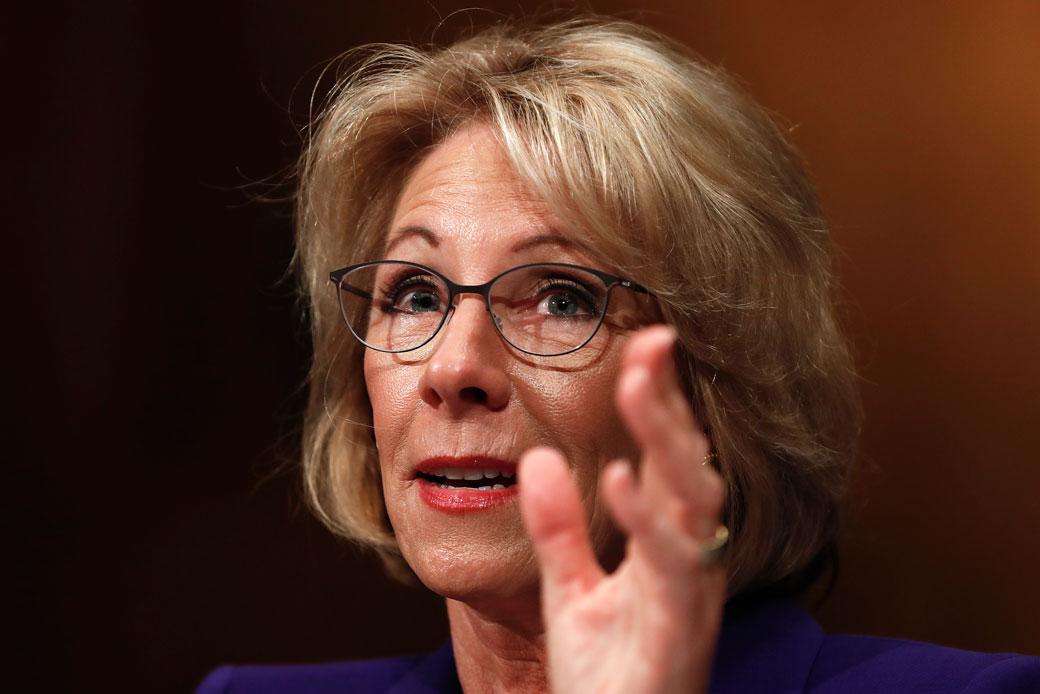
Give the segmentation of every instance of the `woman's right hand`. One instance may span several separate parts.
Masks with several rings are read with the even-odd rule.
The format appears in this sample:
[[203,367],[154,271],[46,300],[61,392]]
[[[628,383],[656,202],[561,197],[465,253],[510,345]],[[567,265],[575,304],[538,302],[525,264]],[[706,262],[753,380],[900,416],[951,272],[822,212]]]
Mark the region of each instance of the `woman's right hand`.
[[672,356],[676,333],[668,326],[651,326],[636,333],[626,348],[615,402],[642,451],[638,480],[630,464],[621,460],[611,463],[602,474],[601,492],[617,526],[627,535],[626,555],[616,571],[606,575],[593,553],[578,492],[561,454],[546,448],[530,450],[520,462],[520,501],[524,522],[534,543],[541,571],[542,609],[547,635],[550,683],[554,692],[691,693],[707,691],[726,592],[725,571],[702,561],[702,544],[716,532],[723,503],[723,482],[711,467],[700,464],[710,452],[710,444],[680,390]]

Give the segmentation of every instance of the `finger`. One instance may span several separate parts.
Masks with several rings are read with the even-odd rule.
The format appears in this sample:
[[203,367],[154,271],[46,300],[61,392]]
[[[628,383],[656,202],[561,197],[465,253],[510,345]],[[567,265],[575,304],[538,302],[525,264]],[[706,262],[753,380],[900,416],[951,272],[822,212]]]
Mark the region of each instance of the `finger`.
[[618,528],[627,535],[629,542],[629,558],[643,557],[653,566],[660,577],[679,575],[688,579],[691,571],[698,572],[700,568],[701,541],[684,529],[677,526],[674,519],[652,507],[648,499],[640,493],[631,467],[626,461],[615,461],[604,470],[601,481],[601,488],[605,504]]
[[593,553],[577,488],[567,468],[566,462],[558,452],[545,448],[537,448],[529,451],[521,458],[518,471],[520,509],[523,521],[532,540],[541,571],[543,598],[543,608],[547,614],[555,613],[559,606],[575,595],[582,594],[602,578],[603,572]]
[[[638,364],[625,368],[619,380],[617,395],[617,406],[629,427],[647,453],[684,453],[690,455],[701,453],[706,454],[710,448],[707,438],[695,423],[688,407],[683,405],[686,411],[669,401],[674,394],[670,392],[662,392],[662,385],[645,366]],[[664,388],[678,388],[664,384]]]
[[721,509],[724,484],[714,470],[701,464],[710,449],[710,443],[697,423],[679,385],[672,354],[675,338],[674,330],[666,326],[654,326],[638,333],[630,343],[617,392],[617,405],[627,425],[637,439],[644,453],[641,474],[642,493],[655,499],[654,506],[661,511],[669,510],[687,531],[703,538],[713,532]]
[[[704,446],[708,445],[687,401],[681,390],[673,356],[676,333],[671,327],[661,325],[643,329],[631,340],[625,351],[617,396],[618,406],[624,415],[639,415],[647,404],[653,404],[656,418],[647,420],[645,424],[656,424],[654,429],[640,428],[649,436],[645,446],[652,448],[675,448],[677,444],[688,444],[691,440],[689,434],[699,433]],[[641,418],[636,424],[644,423]]]
[[700,429],[687,400],[680,387],[680,381],[676,370],[674,353],[677,336],[675,329],[666,325],[654,325],[643,329],[626,347],[622,362],[622,369],[639,366],[645,367],[650,373],[651,381],[663,402],[674,417],[686,427]]
[[634,472],[629,462],[619,460],[611,463],[604,469],[601,478],[601,488],[605,503],[617,527],[626,535],[631,537],[645,533],[650,521],[648,512],[638,492]]
[[659,481],[663,487],[696,504],[710,508],[717,506],[721,492],[721,481],[710,468],[700,465],[710,450],[710,443],[698,425],[682,393],[672,366],[671,352],[674,344],[674,331],[669,328],[656,326],[640,333],[633,340],[618,386],[617,405],[625,422],[636,438],[644,453],[644,482],[655,492]]
[[629,557],[639,553],[666,573],[672,573],[683,563],[678,560],[681,554],[689,554],[697,548],[688,535],[667,526],[662,515],[657,514],[640,492],[631,465],[626,461],[616,461],[608,465],[601,477],[601,488],[605,504],[616,525],[629,538]]

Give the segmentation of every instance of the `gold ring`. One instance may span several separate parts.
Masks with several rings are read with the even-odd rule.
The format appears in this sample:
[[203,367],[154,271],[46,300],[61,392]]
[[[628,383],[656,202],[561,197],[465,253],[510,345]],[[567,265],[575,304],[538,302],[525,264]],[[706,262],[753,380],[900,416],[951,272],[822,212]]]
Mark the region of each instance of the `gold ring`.
[[715,566],[719,563],[725,547],[728,542],[730,534],[728,527],[726,525],[720,524],[716,529],[713,537],[703,541],[700,546],[700,555],[699,562],[701,567],[711,567]]

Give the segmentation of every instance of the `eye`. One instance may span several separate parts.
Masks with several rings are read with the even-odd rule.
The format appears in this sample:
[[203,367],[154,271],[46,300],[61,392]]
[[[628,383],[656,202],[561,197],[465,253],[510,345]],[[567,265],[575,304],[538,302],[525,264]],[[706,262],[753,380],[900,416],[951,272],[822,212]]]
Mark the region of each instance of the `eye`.
[[440,298],[432,290],[413,290],[401,294],[395,302],[394,306],[400,310],[416,313],[427,312],[435,312],[440,310],[441,306]]
[[574,296],[564,293],[554,293],[543,300],[542,305],[545,312],[551,315],[568,316],[572,316],[578,313],[580,309],[579,302]]
[[537,313],[550,316],[565,318],[571,318],[594,317],[598,316],[599,308],[591,292],[579,283],[561,277],[543,281],[538,288],[538,295]]
[[382,309],[386,313],[394,312],[407,313],[411,314],[441,312],[444,305],[442,284],[434,277],[429,275],[417,274],[396,278],[392,278],[384,284],[381,291],[384,298]]

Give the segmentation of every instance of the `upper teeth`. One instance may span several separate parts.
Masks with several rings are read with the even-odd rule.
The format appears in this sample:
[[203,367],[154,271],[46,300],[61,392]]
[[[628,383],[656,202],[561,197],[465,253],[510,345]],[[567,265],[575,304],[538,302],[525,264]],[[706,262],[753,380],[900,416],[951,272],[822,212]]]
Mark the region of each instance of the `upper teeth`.
[[432,474],[454,480],[467,480],[474,481],[486,478],[494,478],[500,476],[511,478],[514,476],[514,472],[507,472],[496,469],[470,469],[446,468]]

